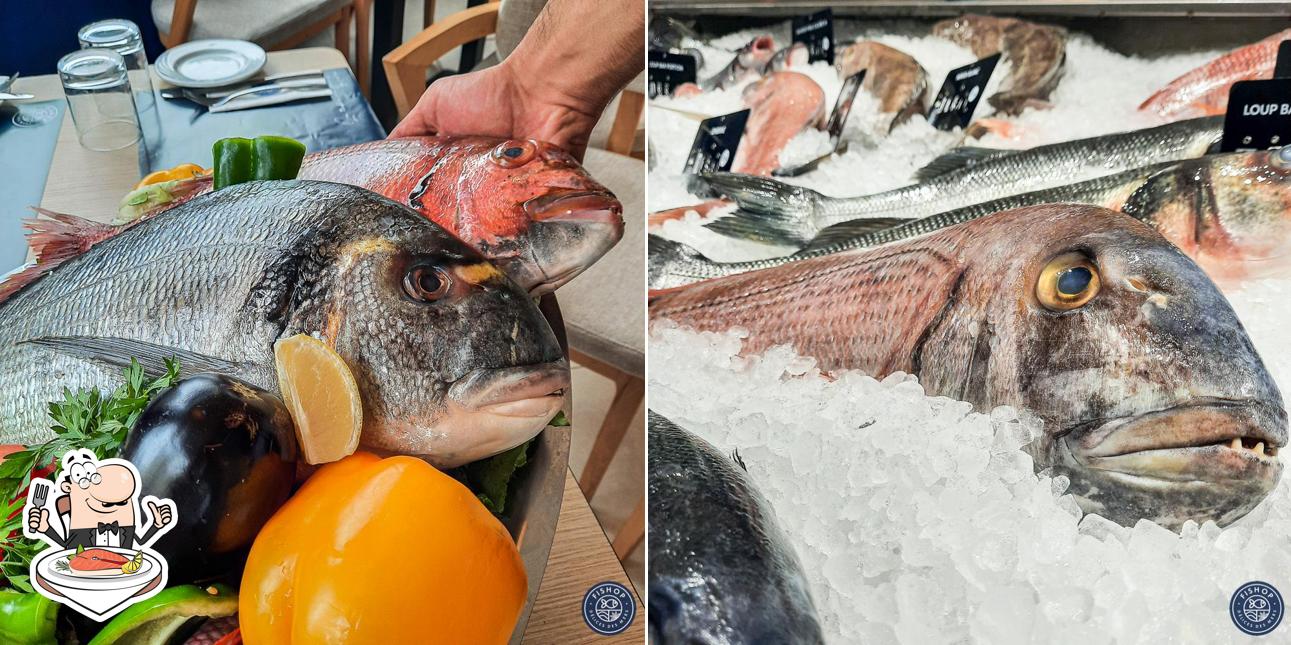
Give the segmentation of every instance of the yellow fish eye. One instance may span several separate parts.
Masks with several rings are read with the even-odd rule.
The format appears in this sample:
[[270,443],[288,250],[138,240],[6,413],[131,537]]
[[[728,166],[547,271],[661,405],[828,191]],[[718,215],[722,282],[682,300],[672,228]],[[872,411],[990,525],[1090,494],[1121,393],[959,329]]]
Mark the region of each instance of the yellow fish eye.
[[1065,312],[1081,307],[1091,300],[1098,292],[1101,284],[1098,268],[1089,258],[1080,253],[1065,253],[1051,260],[1042,271],[1036,286],[1036,296],[1042,306],[1052,311]]

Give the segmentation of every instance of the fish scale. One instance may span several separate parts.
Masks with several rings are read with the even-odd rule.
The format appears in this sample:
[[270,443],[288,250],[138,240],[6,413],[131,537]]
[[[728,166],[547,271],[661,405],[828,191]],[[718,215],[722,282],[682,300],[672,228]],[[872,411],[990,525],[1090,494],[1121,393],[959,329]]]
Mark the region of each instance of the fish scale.
[[[510,448],[537,433],[551,416],[543,410],[558,402],[543,397],[568,385],[568,372],[554,335],[531,298],[466,244],[412,210],[360,188],[327,182],[283,181],[242,184],[208,194],[144,220],[67,261],[0,302],[0,442],[33,443],[51,436],[45,408],[68,388],[114,388],[121,382],[120,364],[134,357],[154,369],[163,357],[177,355],[186,372],[219,371],[275,393],[274,341],[299,333],[321,334],[352,369],[364,402],[363,446],[425,456],[442,465],[456,465]],[[403,284],[418,266],[434,271],[453,288],[437,299],[416,305]],[[511,400],[512,392],[534,391],[534,417],[493,415],[486,406]]]

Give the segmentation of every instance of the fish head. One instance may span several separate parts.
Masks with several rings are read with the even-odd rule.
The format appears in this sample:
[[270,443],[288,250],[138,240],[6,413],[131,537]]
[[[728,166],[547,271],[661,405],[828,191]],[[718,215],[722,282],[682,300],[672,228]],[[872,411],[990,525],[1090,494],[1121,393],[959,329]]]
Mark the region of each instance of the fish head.
[[1002,18],[975,14],[966,14],[960,16],[939,21],[932,26],[931,33],[935,36],[947,39],[957,44],[972,49],[976,55],[983,56],[998,50],[1000,41],[1010,21]]
[[1128,216],[1098,207],[1060,204],[1020,209],[991,216],[1001,237],[973,241],[975,258],[961,278],[959,303],[942,324],[930,341],[945,346],[937,360],[956,366],[964,399],[986,408],[1007,403],[1033,412],[1044,422],[1044,432],[1029,448],[1038,469],[1069,477],[1077,501],[1084,510],[1129,526],[1144,518],[1175,529],[1188,519],[1229,524],[1253,509],[1275,486],[1283,469],[1276,453],[1287,443],[1287,420],[1281,395],[1231,307],[1203,270],[1151,228]]
[[454,232],[504,270],[511,279],[535,296],[550,293],[586,269],[616,244],[623,234],[622,205],[606,187],[595,181],[570,154],[551,144],[528,139],[507,140],[488,137],[461,137],[453,142],[452,160],[439,167],[432,178],[436,189],[425,191],[423,210],[454,213]]
[[364,417],[361,445],[378,452],[420,455],[438,467],[453,467],[502,452],[537,435],[563,405],[570,372],[554,333],[529,294],[473,248],[407,208],[369,193],[357,196],[347,207],[348,218],[329,231],[323,248],[301,264],[302,284],[294,290],[286,333],[315,333],[333,347],[351,369],[362,396]]
[[1181,162],[1153,175],[1127,201],[1125,210],[1155,224],[1165,237],[1194,259],[1214,279],[1224,281],[1277,274],[1291,266],[1291,147],[1276,150],[1219,154]]

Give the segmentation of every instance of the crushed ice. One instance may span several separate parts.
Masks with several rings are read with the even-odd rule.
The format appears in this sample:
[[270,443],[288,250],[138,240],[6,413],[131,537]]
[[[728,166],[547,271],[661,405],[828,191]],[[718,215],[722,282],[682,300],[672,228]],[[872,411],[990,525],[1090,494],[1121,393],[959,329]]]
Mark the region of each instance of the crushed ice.
[[[752,478],[774,508],[803,564],[829,643],[929,643],[936,642],[1019,643],[1244,642],[1228,616],[1229,595],[1245,581],[1277,579],[1291,569],[1291,479],[1286,478],[1256,510],[1228,529],[1188,522],[1179,535],[1146,520],[1128,529],[1096,515],[1082,516],[1067,488],[1068,479],[1034,474],[1032,459],[1019,448],[1039,434],[1039,424],[1007,406],[982,415],[963,402],[926,395],[913,376],[893,375],[879,381],[854,370],[822,377],[811,361],[782,346],[757,357],[739,356],[742,332],[696,333],[665,322],[653,325],[650,341],[650,407],[728,452],[737,448]],[[1283,359],[1274,374],[1284,373],[1291,360]],[[1282,304],[1282,319],[1291,311],[1291,304]]]

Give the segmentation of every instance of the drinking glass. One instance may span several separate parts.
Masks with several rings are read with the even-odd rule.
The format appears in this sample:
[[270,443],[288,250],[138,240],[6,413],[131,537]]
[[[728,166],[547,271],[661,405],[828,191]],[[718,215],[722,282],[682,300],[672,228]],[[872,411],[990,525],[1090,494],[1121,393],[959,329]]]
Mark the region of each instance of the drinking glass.
[[57,64],[59,74],[81,145],[91,150],[102,151],[116,150],[134,144],[141,136],[125,62],[121,55],[108,49],[84,49],[65,55]]
[[77,35],[82,49],[96,48],[109,49],[121,55],[124,59],[131,86],[136,95],[137,106],[141,111],[153,107],[153,87],[140,31],[137,25],[131,21],[123,19],[111,19],[91,23],[81,28]]

